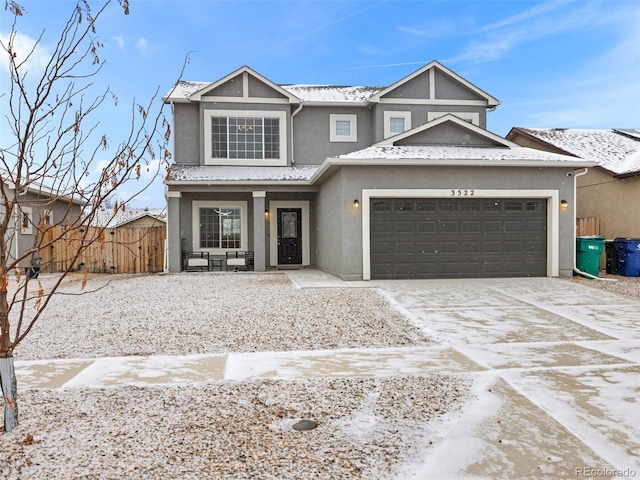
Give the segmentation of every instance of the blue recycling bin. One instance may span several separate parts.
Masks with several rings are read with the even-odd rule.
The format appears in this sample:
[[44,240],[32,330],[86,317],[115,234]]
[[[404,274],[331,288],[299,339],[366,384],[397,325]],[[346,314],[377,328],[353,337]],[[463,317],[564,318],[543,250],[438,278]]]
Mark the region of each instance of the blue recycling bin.
[[632,277],[640,277],[640,239],[636,238],[616,238],[614,241],[614,246],[618,254],[618,273],[623,276]]

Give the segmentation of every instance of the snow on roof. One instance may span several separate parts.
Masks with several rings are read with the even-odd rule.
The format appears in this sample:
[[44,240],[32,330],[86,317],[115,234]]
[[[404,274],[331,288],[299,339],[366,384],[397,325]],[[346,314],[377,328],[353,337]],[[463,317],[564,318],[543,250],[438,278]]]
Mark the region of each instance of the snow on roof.
[[126,209],[125,211],[119,210],[115,212],[110,208],[105,208],[107,209],[97,211],[91,224],[93,226],[97,226],[109,228],[114,228],[126,224],[143,217],[148,216],[152,217],[162,222],[166,222],[167,214],[166,209]]
[[[563,150],[568,153],[584,159],[596,162],[599,166],[618,175],[640,172],[640,131],[632,129],[622,130],[618,134],[616,130],[595,129],[531,128],[517,128],[521,131]],[[634,132],[638,139],[630,138],[630,136],[634,136]]]
[[170,99],[177,100],[185,100],[195,93],[207,87],[212,82],[201,82],[183,81],[179,81],[164,97],[165,101]]
[[186,166],[174,165],[171,170],[169,183],[188,181],[188,182],[199,181],[220,181],[224,182],[233,181],[248,181],[252,182],[269,181],[292,181],[305,182],[309,180],[319,167],[319,165],[299,166],[253,167],[231,166]]
[[[307,85],[302,84],[298,85],[278,85],[304,102],[351,103],[359,103],[366,102],[369,98],[382,89],[381,87],[358,86]],[[179,81],[172,90],[165,95],[165,100],[171,99],[176,100],[186,100],[194,94],[204,89],[212,83],[210,82]]]
[[509,148],[503,147],[473,147],[426,145],[424,146],[374,146],[337,157],[343,159],[399,159],[454,160],[477,160],[489,162],[512,161],[540,161],[574,163],[584,162],[579,158],[547,152],[540,150],[524,147]]
[[381,87],[359,86],[343,86],[321,85],[308,85],[300,84],[298,85],[280,85],[281,87],[305,102],[325,102],[348,103],[359,103],[366,102],[369,98],[382,89]]

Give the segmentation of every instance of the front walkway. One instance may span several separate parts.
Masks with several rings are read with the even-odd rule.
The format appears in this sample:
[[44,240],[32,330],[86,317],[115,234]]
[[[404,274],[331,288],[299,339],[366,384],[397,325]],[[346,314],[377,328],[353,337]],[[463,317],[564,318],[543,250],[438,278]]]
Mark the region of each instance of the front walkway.
[[299,378],[310,377],[407,375],[446,372],[474,377],[476,399],[468,404],[458,422],[452,425],[444,439],[426,453],[423,466],[411,468],[415,478],[640,478],[640,302],[567,280],[540,278],[531,279],[345,282],[313,269],[286,273],[299,288],[377,288],[428,335],[439,340],[438,346],[426,347],[287,352],[236,353],[221,355],[165,356],[33,361],[16,361],[20,388],[50,388],[101,387],[120,384],[170,384],[219,380],[242,380],[259,377]]

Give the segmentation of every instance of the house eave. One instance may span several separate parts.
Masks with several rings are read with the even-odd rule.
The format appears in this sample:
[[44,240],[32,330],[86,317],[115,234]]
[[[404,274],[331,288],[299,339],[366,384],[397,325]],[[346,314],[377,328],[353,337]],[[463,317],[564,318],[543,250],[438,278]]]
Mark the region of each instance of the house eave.
[[595,167],[598,163],[587,161],[565,162],[561,161],[545,160],[511,160],[489,161],[482,159],[469,159],[465,158],[457,159],[453,158],[436,160],[432,159],[414,158],[393,159],[381,158],[328,158],[312,176],[309,182],[312,184],[319,180],[324,174],[333,169],[343,166],[427,166],[472,167],[520,167],[539,168],[543,167],[548,168],[570,168],[574,169]]

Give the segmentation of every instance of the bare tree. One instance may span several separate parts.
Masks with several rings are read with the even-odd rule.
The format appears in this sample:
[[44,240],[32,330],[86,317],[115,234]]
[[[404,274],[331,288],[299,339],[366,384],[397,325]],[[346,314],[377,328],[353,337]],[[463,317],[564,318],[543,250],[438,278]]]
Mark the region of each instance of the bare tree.
[[[78,1],[61,31],[56,45],[41,73],[36,74],[28,67],[42,38],[42,34],[31,49],[18,50],[18,25],[27,13],[17,2],[8,0],[4,8],[14,19],[9,37],[0,42],[0,52],[8,58],[9,80],[7,90],[0,100],[3,104],[3,143],[0,147],[0,305],[0,378],[4,402],[4,429],[9,432],[18,425],[17,383],[13,358],[14,351],[30,332],[82,252],[100,237],[96,230],[77,228],[83,223],[90,222],[105,202],[121,198],[113,207],[114,212],[125,207],[126,203],[149,186],[150,181],[142,181],[144,170],[151,168],[168,171],[170,127],[162,112],[157,90],[146,104],[132,102],[129,128],[120,142],[111,142],[108,134],[99,132],[98,112],[105,102],[118,100],[108,85],[102,88],[92,82],[98,82],[104,62],[98,55],[102,46],[96,35],[96,23],[112,0],[103,1],[94,12],[87,0]],[[47,234],[53,225],[64,225],[81,233],[82,239],[67,269],[59,275],[54,285],[45,290],[36,275],[39,253],[59,239]],[[132,198],[123,199],[120,192],[131,182],[135,184]],[[116,0],[126,16],[129,11],[129,0]],[[95,175],[99,161],[102,169]],[[97,87],[100,93],[92,93]]]

